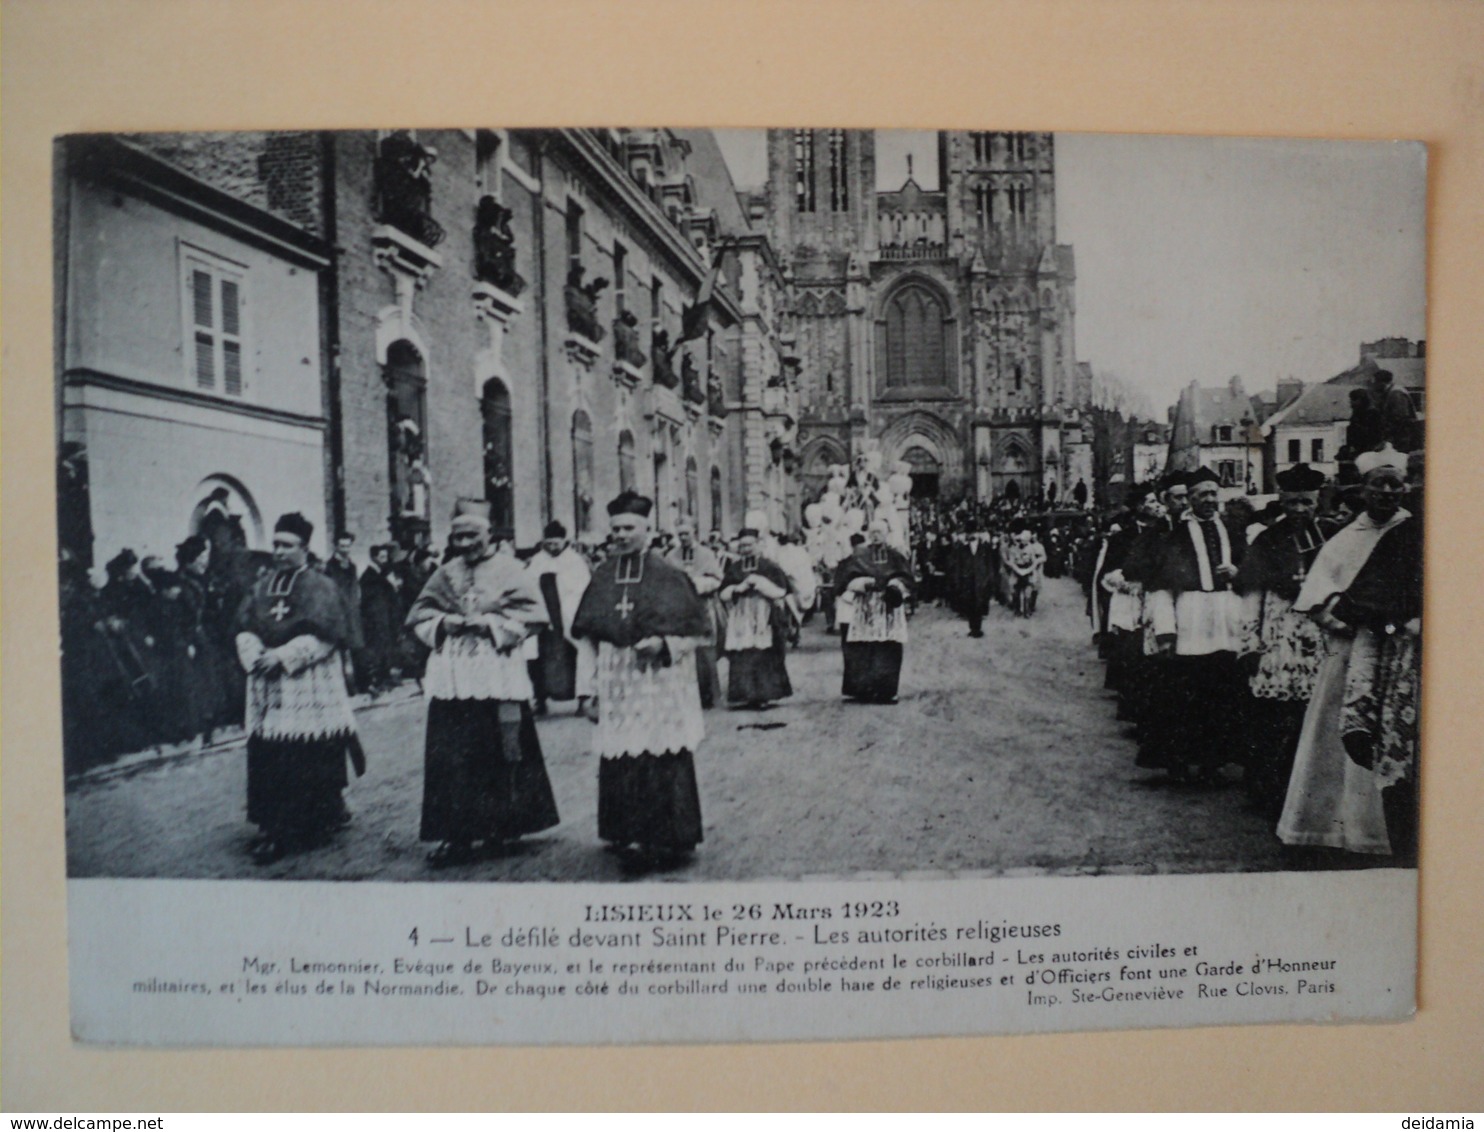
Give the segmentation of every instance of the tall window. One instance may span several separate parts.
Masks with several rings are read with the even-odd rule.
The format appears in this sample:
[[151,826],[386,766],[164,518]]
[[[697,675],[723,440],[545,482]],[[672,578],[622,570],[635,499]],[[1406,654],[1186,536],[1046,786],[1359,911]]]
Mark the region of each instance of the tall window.
[[842,128],[829,131],[830,190],[831,206],[832,211],[848,211],[848,175],[846,157],[846,133]]
[[192,251],[184,260],[185,272],[184,282],[189,365],[192,382],[197,389],[238,397],[244,393],[243,290],[245,270],[223,260]]
[[619,434],[618,447],[618,458],[620,485],[620,491],[637,490],[637,471],[634,435],[626,429]]
[[685,504],[687,517],[694,522],[697,518],[699,511],[699,477],[697,463],[693,457],[687,459],[685,471],[685,483],[686,497]]
[[925,286],[909,282],[892,297],[886,312],[885,337],[888,387],[939,386],[946,384],[945,352],[945,311],[939,299]]
[[391,344],[383,373],[387,401],[389,488],[393,535],[401,541],[408,541],[425,528],[430,514],[428,494],[431,481],[426,443],[426,374],[422,357],[410,342],[403,340]]
[[722,530],[723,516],[723,502],[722,479],[719,467],[713,466],[710,473],[711,519],[711,530],[718,531]]
[[669,479],[669,466],[667,454],[662,451],[656,451],[653,456],[655,519],[657,525],[667,527],[670,519],[672,519],[671,510],[672,494]]
[[993,222],[993,190],[988,183],[980,183],[974,187],[978,223],[981,228],[988,228]]
[[591,421],[586,412],[579,410],[574,413],[572,425],[572,452],[573,456],[574,526],[577,532],[590,532],[592,521],[594,482],[594,466],[593,437]]
[[1314,464],[1324,463],[1325,455],[1324,442],[1323,438],[1313,438],[1311,441],[1311,455],[1310,462]]
[[794,130],[795,193],[796,207],[799,212],[814,212],[816,208],[815,185],[815,145],[813,132],[809,130]]
[[568,199],[566,216],[566,239],[569,270],[582,264],[583,209],[576,201]]
[[651,333],[662,328],[663,295],[662,290],[662,281],[657,277],[653,277],[650,289],[650,315]]
[[1028,208],[1029,188],[1024,184],[1015,184],[1008,187],[1007,194],[1010,212],[1017,219],[1024,220],[1028,214]]
[[490,195],[500,198],[499,169],[500,136],[489,130],[479,130],[476,135],[476,190],[479,195]]
[[1295,438],[1290,438],[1287,443],[1287,458],[1290,463],[1297,463],[1302,460],[1301,439]]
[[626,309],[626,250],[622,244],[615,243],[613,249],[613,260],[615,316],[621,316]]
[[512,415],[509,391],[498,379],[492,379],[485,383],[480,403],[483,435],[484,494],[490,505],[490,519],[494,528],[510,528],[514,527]]

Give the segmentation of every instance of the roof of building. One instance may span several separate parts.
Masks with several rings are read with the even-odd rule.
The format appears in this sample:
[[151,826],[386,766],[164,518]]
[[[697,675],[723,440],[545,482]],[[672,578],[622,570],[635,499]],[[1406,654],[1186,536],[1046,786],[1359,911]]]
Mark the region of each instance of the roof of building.
[[1247,394],[1238,383],[1215,388],[1195,387],[1192,402],[1194,414],[1194,423],[1199,430],[1219,426],[1239,426],[1245,421],[1256,422],[1262,409],[1260,399]]
[[932,191],[923,189],[914,178],[909,176],[900,189],[893,191],[878,191],[876,195],[878,204],[878,210],[887,212],[902,211],[942,210],[946,208],[946,193],[940,190]]
[[715,210],[719,226],[723,232],[734,235],[748,232],[752,229],[738,197],[738,191],[714,133],[709,129],[673,129],[673,135],[689,144],[690,151],[685,160],[685,170],[692,176],[699,205]]
[[1194,381],[1182,392],[1172,423],[1172,447],[1182,449],[1214,442],[1214,429],[1228,425],[1233,429],[1232,440],[1223,443],[1260,442],[1261,436],[1257,427],[1263,411],[1261,400],[1246,393],[1239,377],[1234,376],[1224,385],[1213,388],[1200,387]]
[[1381,359],[1379,364],[1367,360],[1323,382],[1310,386],[1294,401],[1268,419],[1262,428],[1266,435],[1279,425],[1312,427],[1350,420],[1350,392],[1365,386],[1371,372],[1378,368],[1385,368],[1393,374],[1393,384],[1396,388],[1415,390],[1425,388],[1425,357],[1390,357]]

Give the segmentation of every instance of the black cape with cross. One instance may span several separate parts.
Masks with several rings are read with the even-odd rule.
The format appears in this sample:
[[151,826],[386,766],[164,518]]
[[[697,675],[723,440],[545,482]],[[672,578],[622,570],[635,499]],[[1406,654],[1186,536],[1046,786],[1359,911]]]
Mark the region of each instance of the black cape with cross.
[[651,636],[704,637],[708,632],[707,612],[688,575],[652,553],[619,556],[606,560],[596,568],[573,621],[572,636],[607,642],[617,647],[631,647],[639,641]]

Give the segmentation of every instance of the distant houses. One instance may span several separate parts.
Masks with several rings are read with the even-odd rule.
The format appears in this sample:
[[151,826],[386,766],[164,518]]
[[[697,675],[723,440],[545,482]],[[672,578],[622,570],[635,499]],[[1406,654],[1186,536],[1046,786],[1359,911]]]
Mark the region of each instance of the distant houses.
[[1360,363],[1326,380],[1307,387],[1300,395],[1264,421],[1262,429],[1270,465],[1276,473],[1302,461],[1338,478],[1340,453],[1345,444],[1351,412],[1351,393],[1366,388],[1370,375],[1380,368],[1393,373],[1393,387],[1404,390],[1411,399],[1419,421],[1425,419],[1425,342],[1392,337],[1360,345]]
[[1425,415],[1425,342],[1397,337],[1361,343],[1358,364],[1328,379],[1308,385],[1291,379],[1278,382],[1275,397],[1247,394],[1241,378],[1234,376],[1224,385],[1210,389],[1191,382],[1171,411],[1167,469],[1185,471],[1208,466],[1220,476],[1225,495],[1272,493],[1275,475],[1302,461],[1334,478],[1338,478],[1351,415],[1351,393],[1367,388],[1371,375],[1381,368],[1393,373],[1393,387],[1406,391],[1421,422]]
[[1241,377],[1233,376],[1223,387],[1203,388],[1193,381],[1181,393],[1172,417],[1168,469],[1187,472],[1205,466],[1218,474],[1222,487],[1250,494],[1262,492],[1269,481],[1261,423],[1273,404],[1246,392]]

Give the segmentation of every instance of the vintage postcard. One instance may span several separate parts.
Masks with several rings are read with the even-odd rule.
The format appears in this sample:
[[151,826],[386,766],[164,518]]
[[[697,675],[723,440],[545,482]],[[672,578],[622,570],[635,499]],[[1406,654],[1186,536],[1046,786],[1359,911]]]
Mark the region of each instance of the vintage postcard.
[[1419,144],[945,130],[392,128],[382,130],[83,135],[58,138],[55,152],[57,545],[73,1032],[80,1042],[165,1045],[653,1042],[858,1038],[1409,1017],[1415,1008],[1426,341],[1426,150]]

